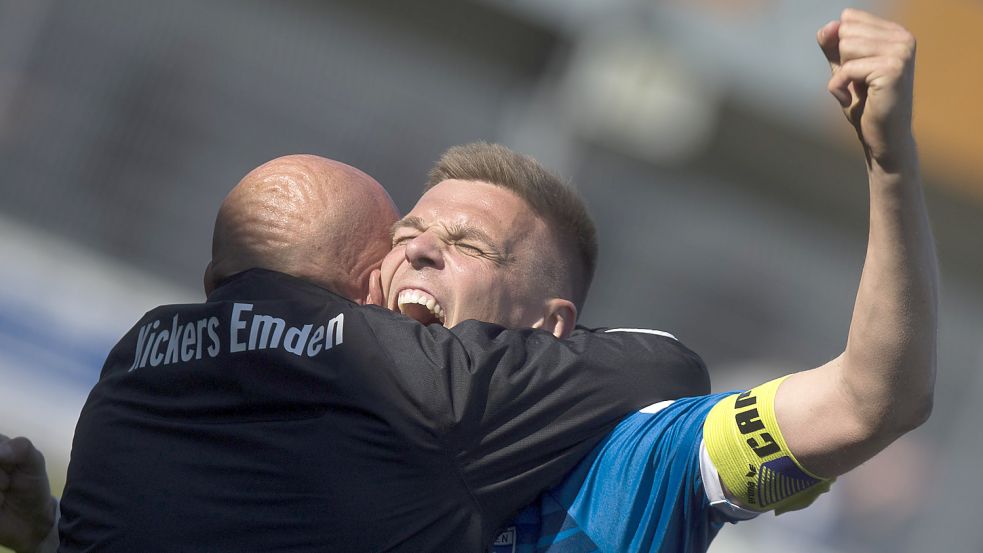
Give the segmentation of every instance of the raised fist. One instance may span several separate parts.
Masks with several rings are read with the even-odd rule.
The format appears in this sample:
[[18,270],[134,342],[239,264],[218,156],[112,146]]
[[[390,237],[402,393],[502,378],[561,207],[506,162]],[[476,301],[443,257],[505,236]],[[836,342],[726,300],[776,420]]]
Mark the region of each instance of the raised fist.
[[845,9],[839,20],[828,23],[817,32],[817,40],[831,66],[832,74],[827,88],[839,101],[848,119],[858,132],[869,161],[891,168],[908,156],[914,144],[911,131],[912,97],[916,43],[912,34],[900,25],[859,10]]

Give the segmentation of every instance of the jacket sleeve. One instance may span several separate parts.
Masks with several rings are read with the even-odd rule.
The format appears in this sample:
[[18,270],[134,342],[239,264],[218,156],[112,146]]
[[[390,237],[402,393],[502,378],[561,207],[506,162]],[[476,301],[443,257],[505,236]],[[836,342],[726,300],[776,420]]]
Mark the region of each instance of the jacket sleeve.
[[549,333],[533,329],[511,330],[491,324],[469,320],[449,330],[435,324],[425,327],[407,319],[371,309],[360,310],[394,366],[391,385],[427,413],[435,430],[440,432],[466,484],[494,525],[491,534],[506,517],[533,499],[541,491],[557,482],[627,414],[655,402],[710,392],[706,366],[698,356],[668,334],[648,331],[577,330],[568,340],[558,340]]

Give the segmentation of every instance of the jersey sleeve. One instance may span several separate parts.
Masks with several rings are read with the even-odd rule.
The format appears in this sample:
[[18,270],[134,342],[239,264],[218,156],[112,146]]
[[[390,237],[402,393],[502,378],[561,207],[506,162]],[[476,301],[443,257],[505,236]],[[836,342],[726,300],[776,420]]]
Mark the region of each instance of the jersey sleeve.
[[760,512],[746,509],[729,498],[720,479],[719,473],[706,448],[705,441],[701,442],[699,455],[701,476],[708,501],[719,517],[728,522],[736,522],[753,519],[760,515]]
[[[702,427],[707,413],[723,395],[680,399],[650,406],[625,418],[560,484],[544,493],[505,528],[505,536],[521,546],[516,551],[547,549],[558,553],[578,551],[643,551],[650,552],[705,551],[723,523],[713,512],[704,492],[699,452],[702,439]],[[523,550],[521,544],[536,544]]]
[[630,331],[578,330],[568,340],[558,340],[549,333],[533,329],[513,330],[469,320],[451,329],[384,316],[376,310],[364,310],[380,347],[388,351],[403,389],[420,399],[421,406],[438,420],[447,445],[467,486],[489,519],[489,537],[513,511],[531,501],[542,490],[558,481],[606,435],[624,415],[657,401],[708,392],[709,383],[705,366],[699,357],[675,339],[663,333]]

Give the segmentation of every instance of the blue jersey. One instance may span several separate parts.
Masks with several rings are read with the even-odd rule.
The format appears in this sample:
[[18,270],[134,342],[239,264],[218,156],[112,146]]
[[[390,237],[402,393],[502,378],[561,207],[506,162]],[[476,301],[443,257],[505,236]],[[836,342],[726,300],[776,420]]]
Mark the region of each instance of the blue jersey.
[[706,415],[715,404],[729,394],[718,394],[677,400],[660,409],[647,409],[628,416],[557,486],[542,494],[538,500],[521,511],[499,537],[491,549],[492,553],[516,553],[660,552],[705,551],[725,520],[710,505],[704,490],[700,467],[700,448]]

